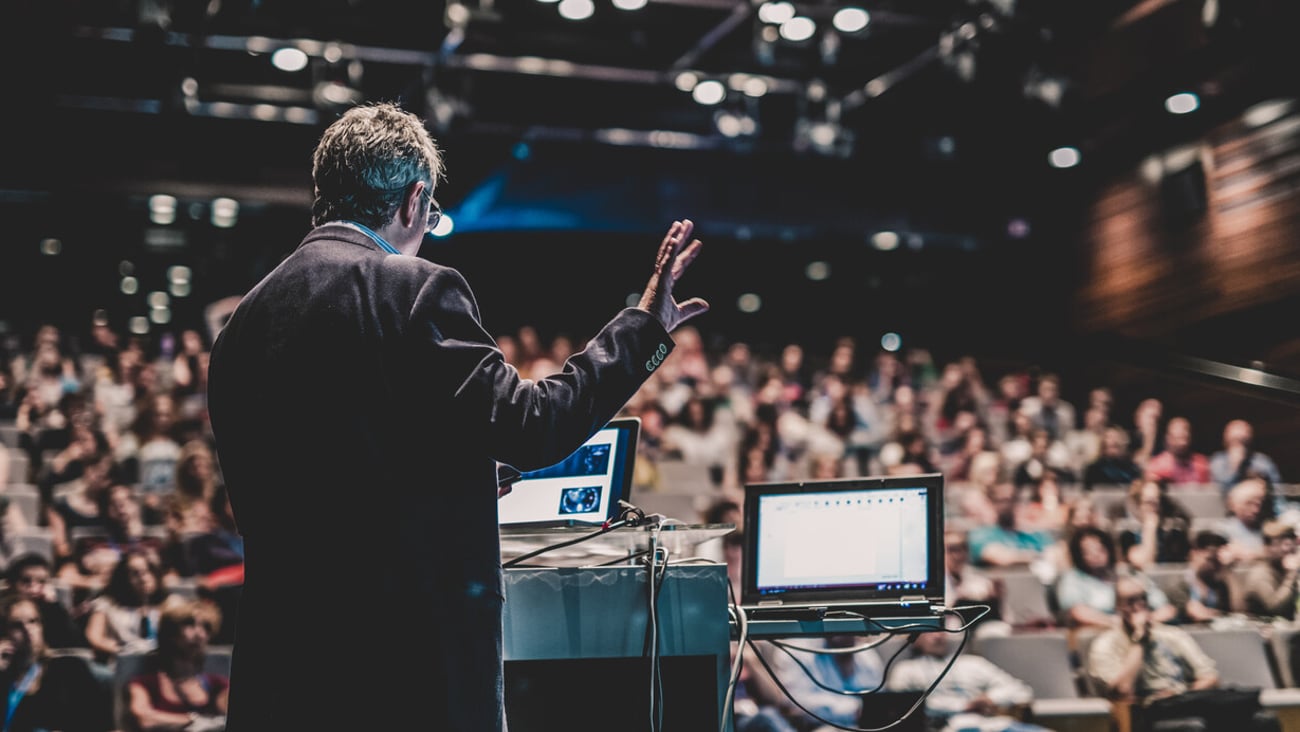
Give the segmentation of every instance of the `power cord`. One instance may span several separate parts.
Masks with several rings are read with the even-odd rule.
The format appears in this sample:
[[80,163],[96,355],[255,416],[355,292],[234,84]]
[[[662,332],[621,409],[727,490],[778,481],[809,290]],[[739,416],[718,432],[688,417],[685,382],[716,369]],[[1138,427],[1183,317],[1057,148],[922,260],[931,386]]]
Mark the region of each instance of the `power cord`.
[[[910,646],[919,632],[938,630],[962,635],[961,640],[942,670],[906,712],[892,722],[883,726],[867,728],[846,726],[826,719],[808,709],[790,693],[751,638],[745,640],[772,680],[785,696],[806,714],[821,723],[834,728],[851,732],[883,732],[898,726],[920,708],[950,670],[969,640],[970,628],[991,611],[991,606],[978,605],[942,609],[942,615],[947,616],[953,615],[963,620],[963,624],[954,629],[936,628],[930,623],[909,623],[891,627],[856,613],[845,613],[882,628],[882,632],[893,634],[906,632],[910,634],[907,642],[903,647]],[[960,610],[984,610],[967,622]],[[866,695],[877,690],[860,690],[849,693],[855,695]],[[800,666],[817,684],[821,685],[801,662]],[[845,690],[832,690],[841,693]],[[888,663],[885,672],[887,678]],[[811,651],[815,649],[801,649]]]
[[619,501],[624,508],[617,519],[605,521],[596,531],[525,553],[503,563],[503,569],[515,566],[526,560],[551,551],[575,545],[582,542],[590,540],[625,526],[635,527],[641,524],[646,518],[644,511],[624,501]]
[[660,523],[656,523],[651,528],[648,555],[649,638],[647,651],[650,659],[650,731],[662,730],[663,717],[662,678],[659,650],[658,615],[658,600],[668,564],[669,551],[659,544]]

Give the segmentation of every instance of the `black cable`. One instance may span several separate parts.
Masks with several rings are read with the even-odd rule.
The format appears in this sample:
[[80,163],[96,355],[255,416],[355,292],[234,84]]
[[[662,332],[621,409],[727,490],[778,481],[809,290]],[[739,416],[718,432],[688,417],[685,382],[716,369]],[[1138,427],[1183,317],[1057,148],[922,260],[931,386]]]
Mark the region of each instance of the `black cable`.
[[514,567],[523,561],[547,552],[577,544],[597,537],[624,526],[637,526],[645,517],[644,511],[624,501],[619,501],[625,507],[617,520],[602,524],[601,528],[593,532],[571,539],[528,552],[503,563],[502,568]]
[[932,624],[922,623],[907,624],[890,628],[880,623],[873,621],[888,632],[902,632],[909,626],[913,626],[917,630],[942,630],[946,632],[962,634],[962,639],[941,671],[906,712],[892,722],[881,727],[866,728],[845,726],[823,718],[810,710],[795,698],[785,686],[750,637],[747,642],[772,680],[787,698],[806,714],[825,725],[850,732],[882,732],[896,727],[918,710],[925,702],[949,671],[968,642],[971,627],[992,609],[988,606],[970,606],[959,608],[943,608],[942,615],[955,615],[965,621],[959,610],[984,608],[984,612],[955,629],[935,628]]
[[[787,654],[815,684],[825,690],[847,696],[863,696],[880,691],[883,687],[893,663],[906,647],[910,647],[917,637],[917,632],[911,632],[906,642],[902,644],[890,655],[883,668],[880,681],[874,688],[857,690],[839,689],[828,686],[818,679],[814,673],[800,659],[796,657],[789,644],[773,644]],[[792,646],[797,649],[812,653],[818,653],[822,649],[811,649]]]

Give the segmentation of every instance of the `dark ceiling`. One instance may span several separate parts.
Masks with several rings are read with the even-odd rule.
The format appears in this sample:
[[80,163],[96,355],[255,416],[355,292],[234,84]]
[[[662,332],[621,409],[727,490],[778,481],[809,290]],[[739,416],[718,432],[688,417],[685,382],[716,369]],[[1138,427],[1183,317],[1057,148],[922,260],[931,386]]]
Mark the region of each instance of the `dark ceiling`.
[[[1036,245],[1049,252],[1077,228],[1090,182],[1132,167],[1142,156],[1200,134],[1258,100],[1296,93],[1299,45],[1289,40],[1300,14],[1296,0],[868,0],[871,23],[858,34],[827,31],[832,13],[846,3],[796,2],[793,7],[822,30],[803,44],[774,40],[758,4],[737,0],[652,0],[639,10],[620,10],[601,0],[585,21],[560,18],[558,4],[524,0],[471,0],[467,5],[401,0],[11,0],[0,5],[0,46],[9,70],[0,205],[50,204],[41,226],[110,223],[123,202],[143,212],[143,196],[162,191],[201,202],[219,194],[237,197],[250,217],[263,207],[290,210],[282,228],[300,236],[310,195],[309,155],[322,129],[344,105],[360,100],[394,100],[425,117],[446,155],[450,175],[438,193],[462,233],[537,230],[558,234],[659,231],[672,217],[692,216],[711,240],[799,242],[810,256],[825,249],[858,250],[879,230],[903,231],[903,248],[981,253],[986,271],[1005,266],[998,248]],[[916,293],[894,282],[932,288],[934,270],[970,279],[966,261],[927,260],[911,269],[854,260],[853,288],[880,291],[880,301],[853,302],[851,291],[830,304],[867,309]],[[754,98],[732,89],[721,106],[701,106],[676,85],[681,71],[736,87],[760,78],[768,94]],[[241,285],[272,262],[205,234],[190,238],[226,260],[244,257]],[[1161,107],[1167,94],[1185,89],[1201,94],[1201,111],[1176,119]],[[297,46],[311,57],[306,69],[291,74],[271,68],[271,50]],[[1082,149],[1084,164],[1067,172],[1048,167],[1047,152],[1061,143]],[[716,123],[720,111],[752,117],[754,133],[727,138]],[[805,261],[785,254],[766,263],[774,283],[788,282]],[[975,294],[991,313],[1019,296],[987,285]],[[836,134],[819,147],[811,134],[825,121]],[[123,229],[110,242],[126,252],[135,230]],[[1059,279],[1042,276],[1044,294],[1066,292]],[[1023,317],[1056,318],[1050,308]],[[523,293],[524,283],[499,283]]]
[[[50,153],[73,152],[101,168],[77,172],[98,179],[195,179],[260,184],[298,183],[312,142],[341,105],[362,99],[395,99],[427,118],[453,164],[448,197],[466,196],[500,162],[551,144],[564,151],[557,159],[602,161],[618,147],[692,151],[782,161],[768,166],[786,178],[785,160],[846,161],[880,180],[914,166],[943,166],[1042,175],[1047,151],[1058,144],[1077,144],[1093,162],[1125,158],[1188,130],[1171,124],[1159,106],[1173,90],[1199,90],[1206,103],[1199,125],[1280,83],[1294,85],[1295,50],[1283,39],[1298,14],[1287,0],[888,0],[863,3],[872,21],[857,34],[829,31],[831,13],[846,3],[796,2],[795,10],[818,23],[818,33],[801,44],[772,39],[776,28],[759,19],[759,4],[737,0],[655,0],[631,12],[597,0],[592,17],[576,22],[559,17],[558,4],[526,0],[472,0],[466,5],[395,0],[10,0],[3,19],[19,119],[33,139],[55,133],[45,145],[22,148],[5,185],[67,173],[48,166]],[[739,87],[748,79],[761,78],[769,92],[758,99],[732,89],[720,106],[701,106],[675,84],[681,71]],[[272,69],[268,53],[290,44],[311,56],[308,67],[292,74]],[[718,131],[717,114],[749,115],[754,133],[727,138]],[[808,133],[826,121],[839,133],[819,147]]]

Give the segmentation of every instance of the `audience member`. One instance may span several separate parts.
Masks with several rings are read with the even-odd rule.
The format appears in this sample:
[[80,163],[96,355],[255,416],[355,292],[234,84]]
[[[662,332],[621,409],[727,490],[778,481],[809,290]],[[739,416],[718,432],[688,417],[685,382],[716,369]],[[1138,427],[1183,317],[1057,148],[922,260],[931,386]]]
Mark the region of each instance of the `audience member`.
[[1049,431],[1041,427],[1033,427],[1029,434],[1029,454],[1013,468],[1013,481],[1018,487],[1035,483],[1048,473],[1052,473],[1059,482],[1073,483],[1078,478],[1071,466],[1069,450],[1061,440],[1052,436]]
[[1271,457],[1253,448],[1253,425],[1244,419],[1233,419],[1225,425],[1223,433],[1223,448],[1211,454],[1209,461],[1210,478],[1221,487],[1225,492],[1240,481],[1250,477],[1263,477],[1273,484],[1282,482],[1280,471]]
[[862,695],[851,692],[865,693],[882,689],[885,683],[884,662],[873,646],[873,638],[839,634],[820,638],[782,641],[780,645],[786,651],[765,651],[764,656],[777,674],[789,695],[814,716],[803,712],[791,713],[791,720],[797,728],[812,729],[824,724],[855,727],[862,711]]
[[[981,656],[964,649],[954,660],[942,679],[926,699],[924,709],[933,726],[943,732],[957,732],[973,729],[983,732],[1048,732],[1048,728],[1022,721],[1034,696],[1030,686]],[[921,691],[930,687],[943,671],[955,649],[950,631],[936,630],[919,633],[913,643],[911,656],[900,660],[888,674],[887,688],[892,691]]]
[[1120,526],[1117,536],[1122,560],[1135,569],[1144,570],[1158,563],[1186,563],[1189,549],[1191,518],[1187,512],[1169,493],[1167,485],[1160,481],[1141,478],[1130,484],[1126,502],[1127,516]]
[[1228,546],[1227,539],[1214,531],[1204,530],[1197,533],[1190,548],[1187,567],[1177,589],[1169,594],[1170,602],[1180,609],[1176,619],[1179,623],[1207,623],[1226,616],[1244,611],[1244,591],[1237,575],[1234,571],[1237,563]]
[[1016,487],[1008,482],[1000,482],[992,486],[989,498],[996,516],[996,524],[972,527],[968,536],[970,544],[971,556],[978,567],[999,567],[1026,566],[1042,557],[1044,550],[1053,541],[1049,532],[1024,529],[1020,524]]
[[112,729],[110,709],[101,687],[82,658],[74,655],[54,657],[45,639],[40,609],[37,602],[25,595],[7,594],[0,603],[0,684],[8,693],[4,729],[8,732],[47,732],[52,729],[67,732],[105,732]]
[[1163,434],[1159,429],[1164,410],[1164,403],[1159,398],[1149,397],[1140,401],[1134,411],[1131,435],[1132,457],[1137,464],[1145,468],[1150,459],[1164,450]]
[[1130,437],[1127,431],[1116,425],[1110,425],[1103,431],[1099,455],[1095,460],[1085,466],[1083,477],[1083,486],[1087,491],[1098,486],[1127,486],[1142,475],[1142,469],[1133,458],[1129,451]]
[[[1185,630],[1156,620],[1147,599],[1148,589],[1134,578],[1122,577],[1116,584],[1116,602],[1121,623],[1099,634],[1090,645],[1086,662],[1087,672],[1110,698],[1132,703],[1134,729],[1138,732],[1153,732],[1157,730],[1213,730],[1235,728],[1253,730],[1279,730],[1276,720],[1258,712],[1258,702],[1245,704],[1250,713],[1229,709],[1222,718],[1194,718],[1194,709],[1201,697],[1193,692],[1219,688],[1219,678],[1215,663]],[[1179,720],[1183,723],[1165,724],[1165,720]]]
[[1108,411],[1100,406],[1091,406],[1083,412],[1083,422],[1081,426],[1066,433],[1062,439],[1069,452],[1071,468],[1080,473],[1101,457],[1102,451],[1102,444],[1106,430],[1111,426],[1108,421]]
[[1295,527],[1278,520],[1269,520],[1262,525],[1261,532],[1264,543],[1264,554],[1248,564],[1242,581],[1246,611],[1252,615],[1264,618],[1282,618],[1289,621],[1296,619],[1296,607],[1300,594],[1296,581],[1300,574],[1300,555],[1297,551],[1297,541]]
[[1221,524],[1221,531],[1227,538],[1234,554],[1241,560],[1251,560],[1265,554],[1265,545],[1262,529],[1264,522],[1269,520],[1267,509],[1271,504],[1269,496],[1270,487],[1263,479],[1249,478],[1238,483],[1229,490],[1226,500],[1226,505],[1229,515]]
[[1178,609],[1170,603],[1162,591],[1148,577],[1121,568],[1117,561],[1116,550],[1110,534],[1100,529],[1084,527],[1074,531],[1069,544],[1072,566],[1058,578],[1055,584],[1055,596],[1061,612],[1070,626],[1110,628],[1116,625],[1119,619],[1116,614],[1116,588],[1120,576],[1132,577],[1147,589],[1153,617],[1161,621],[1168,621],[1176,615]]
[[971,565],[969,557],[968,531],[949,527],[944,533],[946,582],[945,587],[945,605],[950,608],[968,604],[988,605],[991,610],[981,621],[977,629],[991,627],[1001,619],[1002,587],[981,570]]
[[169,393],[150,393],[138,404],[136,421],[118,444],[117,457],[129,481],[138,484],[146,507],[151,515],[161,515],[163,498],[175,489],[176,466],[181,454],[181,444],[175,437],[176,415],[176,399]]
[[137,548],[123,553],[102,592],[91,600],[85,631],[87,640],[94,654],[99,672],[111,676],[111,666],[120,653],[141,653],[153,650],[156,644],[160,606],[168,593],[163,584],[161,567],[152,555]]
[[1165,447],[1163,451],[1153,456],[1144,469],[1147,476],[1164,481],[1172,486],[1205,484],[1210,482],[1209,460],[1205,455],[1193,449],[1191,423],[1186,417],[1175,417],[1168,421],[1165,431]]
[[218,732],[224,729],[230,689],[229,676],[205,669],[210,639],[221,625],[221,614],[213,604],[201,600],[171,596],[160,607],[156,649],[150,652],[146,669],[128,680],[126,690],[128,697],[128,728],[135,730],[183,730],[187,732]]
[[104,587],[125,550],[136,548],[149,552],[156,557],[161,557],[164,542],[159,536],[148,534],[142,517],[143,505],[133,486],[115,480],[99,497],[102,521],[100,525],[83,529],[72,542],[73,559],[62,564],[58,571],[59,579],[69,585],[77,596],[93,594]]
[[74,529],[83,528],[102,530],[107,527],[107,520],[103,511],[105,494],[116,478],[112,454],[105,449],[88,457],[81,475],[50,501],[44,512],[52,540],[52,553],[57,572],[66,563],[75,563],[74,547],[72,534]]
[[1077,420],[1075,406],[1060,397],[1060,376],[1054,373],[1043,373],[1038,377],[1035,394],[1026,397],[1021,401],[1020,408],[1030,419],[1035,428],[1046,429],[1052,442],[1062,441],[1066,434],[1077,427]]
[[53,567],[48,557],[40,552],[28,552],[13,557],[5,568],[4,575],[6,582],[5,596],[25,597],[35,603],[40,613],[45,640],[48,646],[53,649],[84,648],[88,647],[84,632],[68,606],[58,596],[57,589],[52,580]]

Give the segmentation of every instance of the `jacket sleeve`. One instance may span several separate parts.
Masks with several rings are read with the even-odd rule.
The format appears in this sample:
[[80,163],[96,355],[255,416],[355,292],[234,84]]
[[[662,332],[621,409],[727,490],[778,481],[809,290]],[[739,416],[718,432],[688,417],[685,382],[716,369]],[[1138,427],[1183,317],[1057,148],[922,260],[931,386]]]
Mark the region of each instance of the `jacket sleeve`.
[[449,407],[461,428],[482,438],[495,459],[524,470],[540,468],[559,460],[613,417],[668,356],[675,345],[664,327],[649,313],[635,308],[624,308],[554,374],[538,380],[523,378],[505,358],[480,322],[478,306],[465,279],[453,269],[435,266],[416,292],[407,322],[406,343],[413,357],[404,361],[414,364],[411,383],[419,384],[417,394],[430,408]]

